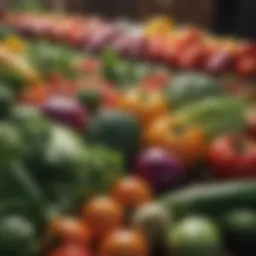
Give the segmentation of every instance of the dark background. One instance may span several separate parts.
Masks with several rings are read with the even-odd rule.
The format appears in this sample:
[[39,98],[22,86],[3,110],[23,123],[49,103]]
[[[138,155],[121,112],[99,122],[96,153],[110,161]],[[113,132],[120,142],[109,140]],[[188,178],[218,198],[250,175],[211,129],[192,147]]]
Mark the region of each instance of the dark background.
[[[256,35],[256,31],[255,27],[256,21],[256,0],[41,0],[42,3],[49,8],[53,8],[61,1],[63,2],[66,10],[70,12],[85,13],[94,13],[109,18],[124,17],[138,20],[147,18],[159,14],[166,14],[172,17],[180,23],[189,23],[212,30],[216,33],[227,35],[232,35],[245,37],[249,37],[255,39]],[[0,0],[0,7],[7,8],[12,5],[18,5],[22,0]],[[32,2],[41,1],[39,0],[30,0]]]

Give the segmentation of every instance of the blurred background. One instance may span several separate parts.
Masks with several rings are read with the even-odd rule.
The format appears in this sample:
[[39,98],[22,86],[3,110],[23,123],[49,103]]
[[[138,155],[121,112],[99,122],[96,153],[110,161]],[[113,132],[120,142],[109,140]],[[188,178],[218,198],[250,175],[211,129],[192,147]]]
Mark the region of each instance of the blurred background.
[[23,5],[33,5],[38,4],[47,8],[64,10],[69,12],[98,14],[104,17],[111,18],[115,18],[120,17],[124,18],[143,19],[159,14],[166,14],[173,17],[176,20],[181,23],[190,23],[213,31],[220,34],[234,35],[254,38],[256,34],[254,27],[256,19],[256,0],[128,0],[45,0],[1,0],[0,3],[2,9],[7,8],[14,8]]

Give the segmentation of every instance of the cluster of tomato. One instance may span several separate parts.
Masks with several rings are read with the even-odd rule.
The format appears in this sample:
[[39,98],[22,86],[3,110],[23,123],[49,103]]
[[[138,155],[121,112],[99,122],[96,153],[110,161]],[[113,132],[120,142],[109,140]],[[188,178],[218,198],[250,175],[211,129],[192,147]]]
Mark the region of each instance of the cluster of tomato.
[[255,76],[256,70],[256,48],[254,44],[247,41],[241,42],[237,42],[233,39],[222,40],[214,38],[203,33],[198,29],[190,27],[178,30],[176,33],[172,32],[169,36],[164,35],[160,36],[153,36],[148,39],[148,44],[146,52],[148,58],[166,63],[169,65],[183,69],[192,69],[203,70],[213,75],[233,72],[239,76],[249,78]]
[[58,246],[50,251],[50,256],[69,256],[73,255],[86,256],[94,255],[107,256],[119,256],[123,255],[132,256],[145,256],[149,255],[149,246],[141,228],[130,223],[130,219],[131,215],[138,207],[151,201],[152,197],[152,192],[147,183],[140,179],[135,177],[126,177],[119,181],[114,185],[110,196],[99,196],[92,199],[81,207],[81,215],[74,217],[66,216],[55,219],[49,224],[44,242],[54,238],[58,238],[60,242]]

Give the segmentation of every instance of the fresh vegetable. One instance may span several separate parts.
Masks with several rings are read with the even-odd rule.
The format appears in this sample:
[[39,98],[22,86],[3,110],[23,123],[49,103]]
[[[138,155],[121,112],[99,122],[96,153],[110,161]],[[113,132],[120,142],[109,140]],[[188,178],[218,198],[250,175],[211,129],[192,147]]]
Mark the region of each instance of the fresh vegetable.
[[169,151],[165,150],[161,148],[149,148],[149,149],[142,151],[135,163],[134,172],[141,177],[148,181],[151,185],[156,191],[163,191],[172,187],[178,185],[184,175],[184,169],[179,159]]
[[127,77],[128,76],[130,76],[131,65],[128,64],[128,62],[124,62],[118,54],[111,50],[107,50],[102,53],[102,58],[101,56],[102,62],[102,73],[105,78],[110,81],[113,82],[120,84],[126,83]]
[[140,122],[142,126],[148,125],[151,121],[160,116],[166,114],[168,110],[166,101],[164,100],[163,95],[159,92],[152,92],[141,90],[135,89],[137,90],[131,90],[127,92],[124,93],[124,94],[120,100],[120,109],[130,113],[134,115]]
[[244,112],[246,109],[246,103],[240,100],[225,96],[223,97],[214,97],[203,99],[198,102],[182,108],[175,113],[175,117],[179,119],[183,122],[188,126],[192,126],[196,125],[201,126],[205,134],[209,139],[214,138],[219,135],[222,135],[228,133],[232,133],[241,132],[245,128],[246,124],[244,116]]
[[140,207],[134,215],[132,221],[134,228],[135,228],[142,232],[142,233],[147,240],[149,246],[152,248],[166,247],[168,229],[172,223],[171,222],[171,218],[168,214],[164,208],[154,203],[148,204]]
[[120,256],[124,255],[131,256],[147,256],[148,254],[148,249],[147,244],[143,237],[141,234],[136,232],[137,231],[129,230],[122,230],[120,231],[116,231],[111,234],[107,237],[103,243],[102,247],[100,250],[100,256]]
[[12,114],[12,121],[16,126],[18,128],[23,142],[27,142],[24,146],[24,162],[30,173],[40,184],[38,177],[43,175],[43,171],[41,167],[43,166],[44,153],[51,138],[52,127],[50,123],[45,119],[37,108],[19,105],[13,109]]
[[163,148],[177,156],[186,165],[194,165],[202,160],[207,151],[207,144],[204,132],[198,125],[190,126],[186,125],[183,121],[172,116],[166,116],[155,120],[147,129],[144,134],[144,138],[145,144],[151,147],[158,147]]
[[92,255],[87,249],[82,246],[78,246],[77,244],[68,243],[63,245],[62,245],[58,248],[54,250],[50,253],[50,256],[74,256],[72,255],[81,256],[92,256]]
[[100,107],[103,100],[103,96],[101,92],[99,90],[91,88],[85,88],[79,92],[78,97],[81,104],[92,113],[95,113]]
[[49,238],[59,237],[62,241],[67,242],[77,243],[87,247],[90,243],[90,231],[86,224],[79,220],[79,219],[68,217],[62,217],[54,220],[50,223],[47,232],[48,239]]
[[4,168],[9,167],[16,159],[16,161],[21,159],[24,151],[22,139],[17,128],[11,124],[2,122],[0,125],[0,154],[1,156],[0,167],[4,169]]
[[41,83],[41,80],[40,76],[35,68],[33,67],[29,61],[24,55],[20,54],[16,54],[12,51],[3,46],[0,46],[0,59],[1,67],[0,78],[2,82],[9,86],[15,91],[13,92],[18,92],[23,88],[28,85],[36,85]]
[[179,53],[180,55],[177,62],[178,66],[183,69],[188,70],[192,70],[201,69],[204,63],[205,59],[205,54],[204,45],[200,43],[202,42],[198,42],[190,45],[189,44],[184,46],[183,48],[181,45],[181,52]]
[[256,175],[255,169],[256,159],[256,144],[251,140],[244,136],[225,136],[216,139],[213,143],[209,152],[209,159],[210,163],[213,167],[214,172],[220,177],[231,178],[242,178],[255,177]]
[[191,217],[184,220],[177,224],[170,232],[169,239],[172,250],[175,255],[186,256],[190,256],[195,255],[199,256],[210,255],[214,256],[217,255],[221,255],[222,251],[221,237],[218,229],[216,225],[210,220],[202,218],[196,217]]
[[124,163],[123,158],[121,154],[106,147],[100,146],[93,146],[86,149],[80,156],[79,162],[77,168],[76,168],[80,175],[76,190],[79,192],[78,198],[82,201],[90,198],[99,194],[108,193],[114,184],[115,184],[123,177],[124,173]]
[[139,59],[137,58],[143,58],[144,56],[144,49],[146,45],[146,41],[144,37],[140,35],[130,35],[126,37],[127,43],[127,49],[128,57]]
[[86,138],[90,141],[96,143],[100,143],[104,145],[108,146],[113,149],[118,150],[128,156],[134,155],[139,148],[140,144],[140,127],[136,119],[132,116],[124,113],[120,111],[108,111],[110,110],[99,113],[91,123],[85,133]]
[[7,47],[8,49],[18,53],[26,53],[28,46],[25,40],[23,40],[20,38],[16,36],[10,36],[4,39],[3,45]]
[[43,113],[49,118],[59,123],[70,127],[78,130],[79,131],[84,130],[88,122],[88,118],[86,110],[76,101],[70,98],[63,96],[58,96],[48,99],[48,101],[43,105],[42,109]]
[[74,51],[67,47],[62,45],[57,46],[46,42],[38,42],[32,44],[30,48],[29,54],[29,58],[31,62],[41,73],[45,77],[49,77],[57,73],[69,78],[72,78],[77,72],[76,67],[78,59],[79,59]]
[[34,226],[27,220],[22,217],[18,216],[11,215],[13,216],[8,216],[0,220],[0,253],[3,255],[11,255],[9,256],[19,255],[21,251],[26,255],[30,256],[34,256],[38,255],[38,251],[33,251],[37,244],[36,237],[36,232]]
[[116,38],[123,33],[121,27],[117,26],[107,26],[101,30],[97,33],[92,33],[90,37],[88,39],[87,45],[87,49],[92,52],[98,52],[104,48]]
[[8,87],[4,85],[0,85],[0,118],[1,120],[4,119],[9,116],[14,103],[14,96],[12,92]]
[[203,74],[191,73],[185,73],[180,75],[179,75],[173,79],[171,83],[165,90],[165,94],[170,106],[174,108],[177,108],[200,100],[209,97],[221,95],[223,94],[221,86],[216,80]]
[[227,51],[219,51],[219,52],[212,54],[210,57],[206,62],[206,66],[205,68],[207,72],[211,74],[216,75],[226,72],[232,68],[234,61],[234,59],[232,55]]
[[[19,163],[14,162],[12,165],[1,169],[2,178],[0,191],[1,191],[1,198],[4,200],[10,198],[16,198],[25,200],[25,199],[35,206],[44,207],[44,198],[42,192],[39,187],[35,180],[31,177],[26,169]],[[43,210],[43,208],[40,209]]]
[[44,85],[40,85],[38,86],[27,88],[24,90],[22,92],[20,96],[20,102],[34,106],[40,106],[46,102],[47,100],[52,94],[51,88]]
[[89,202],[83,206],[82,212],[82,216],[86,224],[88,224],[94,238],[100,240],[104,238],[112,232],[121,227],[123,220],[123,210],[121,206],[116,202],[112,199],[107,197],[96,197]]
[[[125,86],[126,85],[130,86],[132,84],[136,83],[145,77],[145,75],[149,72],[149,68],[143,64],[141,65],[137,63],[130,61],[125,60],[115,52],[111,50],[107,50],[103,52],[102,57],[102,73],[104,77],[108,80],[117,84],[121,86],[121,88]],[[135,49],[131,48],[133,52],[130,54],[135,55],[139,54],[137,49],[137,45],[135,45]],[[128,47],[134,47],[132,45]]]
[[[75,203],[74,200],[78,192],[79,188],[77,187],[80,181],[80,174],[77,170],[80,159],[80,154],[82,154],[84,148],[82,143],[79,140],[79,136],[71,131],[61,127],[55,126],[45,130],[43,123],[38,123],[34,122],[35,126],[28,126],[34,123],[30,121],[25,129],[25,135],[28,139],[28,143],[26,151],[26,162],[31,174],[40,186],[44,193],[45,197],[52,201],[70,200]],[[31,133],[28,132],[30,129]]]
[[256,201],[254,195],[256,187],[255,184],[256,184],[255,180],[247,180],[241,181],[225,182],[218,184],[193,185],[164,196],[160,199],[159,203],[163,206],[168,210],[170,214],[174,214],[176,217],[180,217],[195,214],[206,215],[216,217],[228,212],[237,208],[248,208],[246,207],[255,208],[256,206]]
[[136,208],[140,206],[149,202],[152,198],[152,193],[150,188],[147,183],[140,179],[136,177],[127,177],[122,179],[116,183],[113,189],[112,195],[114,199],[118,202],[124,207],[130,209]]
[[255,75],[256,61],[254,57],[252,56],[246,56],[242,58],[241,59],[237,64],[235,68],[237,74],[242,77],[247,78],[251,78]]

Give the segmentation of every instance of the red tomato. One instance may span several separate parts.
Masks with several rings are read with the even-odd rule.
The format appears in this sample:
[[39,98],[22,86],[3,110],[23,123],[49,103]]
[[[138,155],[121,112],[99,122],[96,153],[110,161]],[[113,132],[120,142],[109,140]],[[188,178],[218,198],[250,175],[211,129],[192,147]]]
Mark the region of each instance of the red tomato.
[[185,49],[184,50],[179,57],[178,63],[181,68],[188,69],[195,69],[200,68],[203,62],[205,56],[205,52],[203,46],[201,45],[196,44],[191,46],[190,46]]
[[51,33],[51,37],[53,40],[60,41],[65,40],[65,38],[67,34],[67,32],[70,28],[71,24],[69,19],[63,20],[62,19],[60,20],[55,21],[58,22],[59,26],[53,25]]
[[256,45],[250,42],[246,41],[244,42],[242,42],[237,48],[235,52],[236,57],[239,58],[247,57],[251,56],[256,57]]
[[178,36],[178,41],[181,46],[184,47],[202,42],[203,37],[201,31],[199,29],[192,27],[186,27],[182,29],[181,28],[180,34]]
[[244,77],[249,78],[255,75],[256,73],[256,59],[254,57],[250,56],[249,57],[245,57],[241,59],[239,59],[237,64],[236,67],[236,71],[238,75]]
[[35,106],[39,106],[43,104],[50,96],[52,92],[51,91],[49,87],[45,85],[41,85],[43,86],[38,86],[32,87],[27,89],[20,95],[19,100],[23,103]]
[[92,255],[86,248],[72,244],[68,243],[61,246],[50,253],[49,256],[90,256]]
[[146,57],[152,60],[160,61],[163,57],[164,43],[164,39],[163,39],[160,37],[155,37],[148,40],[147,45],[146,53]]
[[227,136],[219,138],[215,141],[213,143],[210,149],[209,156],[210,163],[213,165],[215,173],[220,177],[229,178],[237,178],[256,177],[256,168],[255,170],[256,162],[256,143],[243,136],[239,137],[235,136]]
[[77,21],[73,21],[73,25],[72,23],[68,29],[67,28],[65,39],[70,45],[75,46],[84,46],[87,40],[88,36],[88,30],[85,22],[79,21],[79,20]]
[[164,61],[170,65],[175,66],[176,66],[180,55],[182,51],[182,45],[179,44],[179,42],[175,41],[167,43],[164,47]]
[[171,79],[172,78],[168,75],[164,73],[158,73],[150,76],[142,82],[142,84],[141,88],[147,90],[151,91],[152,90],[160,90],[164,88]]
[[103,105],[108,108],[116,108],[118,105],[119,104],[120,92],[118,92],[118,90],[113,87],[112,87],[106,83],[104,87],[103,85],[102,92],[104,96],[104,101]]
[[63,76],[56,74],[50,78],[49,85],[48,85],[52,92],[52,94],[56,95],[75,96],[78,89],[78,87],[77,83],[70,81],[64,78]]

